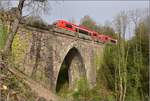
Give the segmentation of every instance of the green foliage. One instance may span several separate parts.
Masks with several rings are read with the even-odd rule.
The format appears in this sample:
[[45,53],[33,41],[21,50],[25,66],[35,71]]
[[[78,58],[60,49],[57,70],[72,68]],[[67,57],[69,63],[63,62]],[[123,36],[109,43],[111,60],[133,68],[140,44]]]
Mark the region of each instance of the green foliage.
[[[147,25],[146,24],[147,21],[144,20],[144,21],[140,23],[136,29],[135,34],[135,36],[131,39],[124,42],[121,38],[121,42],[123,42],[125,46],[124,47],[125,50],[122,48],[119,50],[117,46],[106,46],[104,52],[104,59],[102,65],[102,69],[99,71],[103,71],[101,72],[97,72],[99,76],[102,72],[104,72],[105,75],[104,75],[107,81],[107,85],[110,90],[115,91],[115,80],[116,80],[120,79],[117,77],[120,77],[116,75],[118,63],[119,58],[118,57],[120,53],[123,54],[119,51],[127,51],[127,47],[129,47],[129,49],[127,61],[127,72],[126,70],[127,76],[127,86],[126,101],[136,100],[140,101],[138,100],[148,101],[148,97],[149,91],[148,92],[149,84],[149,68],[148,70],[149,64],[149,29]],[[123,61],[121,61],[121,66],[122,64],[121,71],[123,66]],[[121,73],[126,72],[124,71],[120,73],[123,74]],[[125,54],[126,56],[126,53]]]
[[[23,35],[17,33],[12,44],[12,57],[13,61],[16,66],[19,65],[17,66],[22,65],[19,63],[23,63],[22,60],[23,62],[27,51],[29,47],[29,40],[31,39],[31,35],[33,34],[29,33],[25,33],[25,35],[21,34]],[[24,66],[19,66],[22,67]]]
[[[86,79],[85,78],[81,78],[77,83],[77,87],[73,90],[69,90],[68,77],[67,73],[68,69],[64,64],[61,69],[61,74],[59,75],[59,79],[57,91],[58,91],[58,95],[65,98],[71,97],[73,101],[98,101],[102,100],[111,101],[116,101],[115,94],[117,93],[116,90],[116,80],[118,84],[118,81],[119,77],[117,73],[118,73],[118,67],[120,67],[122,78],[124,75],[122,74],[127,73],[127,81],[124,83],[127,83],[127,91],[125,100],[128,101],[135,101],[139,100],[148,101],[149,93],[149,38],[149,27],[146,23],[148,19],[146,19],[138,25],[135,31],[135,36],[131,39],[127,41],[122,39],[120,39],[119,44],[115,46],[116,45],[106,45],[106,46],[104,50],[104,54],[103,58],[100,54],[95,54],[94,61],[95,66],[99,69],[97,73],[97,85],[94,89],[90,89]],[[22,37],[23,35],[16,34],[15,38],[13,42],[12,51],[12,57],[13,59],[16,67],[24,60],[25,54],[26,53],[29,46],[29,40],[31,37],[31,33],[27,33],[26,37]],[[33,101],[34,97],[29,95],[33,94],[34,95],[30,90],[24,83],[13,76],[9,73],[7,74],[6,72],[7,77],[8,78],[4,80],[4,83],[9,89],[19,93],[26,97],[26,99]],[[82,19],[81,25],[83,25],[93,30],[100,32],[105,33],[111,36],[115,37],[117,36],[113,29],[114,28],[112,28],[108,26],[103,26],[103,27],[96,24],[94,20],[93,20],[88,16],[87,16]],[[0,48],[1,50],[4,46],[7,38],[7,30],[2,24],[0,27]],[[44,26],[42,21],[40,23],[41,19],[35,19],[35,21],[31,21],[34,18],[30,19],[29,17],[30,21],[28,23],[30,25],[37,26],[35,25]],[[100,95],[103,91],[103,88],[99,86],[103,83],[106,87],[106,91],[108,91],[103,93],[108,93],[110,89],[110,91],[114,92],[112,94],[108,94],[108,97]],[[127,55],[126,50],[127,52],[127,47],[129,47],[129,51],[127,60],[127,64],[124,64],[124,60],[125,61],[123,56]],[[1,91],[5,98],[6,97],[9,91]],[[37,74],[35,78],[42,79],[42,77],[38,77],[38,75]],[[127,69],[122,68],[127,66]],[[40,72],[39,75],[41,75]]]
[[93,30],[97,30],[98,28],[98,26],[97,26],[95,21],[89,16],[87,15],[88,16],[84,16],[81,20],[81,25]]
[[[108,96],[107,97],[99,95],[103,92],[103,88],[97,86],[96,89],[89,89],[89,87],[85,79],[83,79],[79,80],[77,88],[73,91],[67,91],[64,93],[68,93],[67,97],[68,96],[72,96],[74,100],[75,101],[81,101],[85,100],[90,101],[95,101],[104,100],[104,99],[108,101],[116,101],[116,81],[118,84],[120,77],[119,79],[118,71],[120,68],[120,75],[124,80],[124,84],[127,84],[127,91],[125,100],[127,101],[136,100],[141,100],[148,101],[148,93],[149,93],[147,88],[149,88],[148,82],[149,78],[148,74],[149,74],[148,70],[149,60],[149,41],[148,37],[149,35],[149,31],[148,26],[144,23],[146,22],[141,22],[135,32],[135,36],[131,39],[127,41],[121,38],[119,41],[120,43],[117,45],[106,45],[105,49],[104,50],[104,55],[103,59],[100,58],[102,58],[98,53],[94,58],[94,63],[96,67],[101,67],[97,73],[97,83],[98,85],[102,84],[102,80],[103,81],[103,85],[105,85],[107,89],[113,92],[112,94],[108,94]],[[89,17],[86,17],[88,18],[82,20],[82,25],[97,31],[101,31],[108,34],[109,35],[115,37],[117,36],[112,28],[107,26],[101,27],[95,24],[93,20]],[[127,54],[128,48],[129,46],[129,51]],[[65,88],[66,86],[66,89],[68,85],[63,87]],[[65,91],[65,89],[62,90]],[[126,61],[127,58],[127,63]]]
[[104,56],[102,64],[101,68],[102,67],[98,72],[98,77],[102,78],[101,77],[100,75],[103,74],[103,75],[105,79],[106,84],[109,89],[114,90],[115,88],[115,84],[114,86],[115,82],[115,69],[116,71],[115,62],[115,58],[117,53],[116,48],[117,50],[117,46],[111,45],[109,45],[105,47],[104,52]]
[[108,101],[116,101],[116,99],[114,95],[110,95],[106,98],[107,100]]
[[0,49],[3,49],[7,38],[7,27],[0,22]]
[[77,99],[78,100],[87,100],[90,95],[90,92],[89,87],[85,78],[81,78],[78,82],[77,84],[77,88],[75,90],[72,95],[75,100]]
[[[130,91],[128,90],[128,93],[126,97],[126,101],[140,101],[141,99],[139,93],[136,91],[138,90],[133,87],[131,87],[130,89],[129,87]],[[145,101],[145,100],[144,99],[144,101]]]
[[101,26],[96,23],[91,17],[87,15],[88,16],[84,16],[81,20],[81,21],[80,25],[95,31],[99,32],[99,34],[105,34],[115,38],[117,37],[113,28],[108,25]]
[[128,98],[132,97],[136,99],[138,98],[144,100],[144,101],[148,101],[147,95],[148,96],[149,94],[148,88],[149,88],[149,57],[149,37],[148,39],[149,33],[149,29],[146,23],[147,20],[145,19],[144,21],[140,23],[136,29],[135,33],[135,37],[133,37],[130,41],[129,39],[130,48],[129,53],[128,68],[128,81],[131,83],[127,86],[130,88],[128,90],[129,92],[127,96],[130,97]]
[[83,100],[88,101],[99,101],[105,99],[103,98],[102,97],[99,93],[98,90],[100,89],[96,87],[91,89],[90,88],[88,84],[86,79],[85,78],[81,78],[78,82],[78,86],[77,87],[72,93],[73,98],[74,100],[72,101],[85,101]]

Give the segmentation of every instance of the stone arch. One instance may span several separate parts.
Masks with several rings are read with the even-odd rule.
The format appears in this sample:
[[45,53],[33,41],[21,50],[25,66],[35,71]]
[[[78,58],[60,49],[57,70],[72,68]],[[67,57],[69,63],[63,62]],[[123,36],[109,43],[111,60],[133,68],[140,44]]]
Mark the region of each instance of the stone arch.
[[79,51],[76,47],[73,47],[68,50],[70,51],[67,51],[67,53],[64,58],[59,71],[56,82],[56,92],[59,92],[60,89],[65,86],[66,88],[66,86],[71,89],[75,88],[77,80],[79,80],[80,77],[86,77],[86,73],[85,66],[83,59]]

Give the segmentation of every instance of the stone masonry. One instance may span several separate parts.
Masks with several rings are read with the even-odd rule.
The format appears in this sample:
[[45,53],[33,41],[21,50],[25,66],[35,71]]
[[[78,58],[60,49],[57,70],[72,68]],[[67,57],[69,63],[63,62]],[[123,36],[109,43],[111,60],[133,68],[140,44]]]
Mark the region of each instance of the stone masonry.
[[[22,68],[18,68],[22,71],[29,76],[33,77],[34,79],[49,89],[55,92],[56,90],[57,85],[58,81],[58,76],[61,71],[60,70],[64,61],[65,61],[68,66],[69,67],[67,72],[66,75],[68,75],[69,81],[69,87],[71,88],[73,87],[75,82],[83,75],[85,76],[90,86],[91,87],[95,86],[96,82],[96,72],[99,67],[100,69],[100,64],[97,64],[96,60],[97,61],[98,61],[102,58],[103,54],[103,49],[104,45],[101,43],[93,41],[90,36],[88,36],[78,33],[76,33],[62,29],[57,28],[41,29],[29,26],[19,25],[21,26],[18,30],[19,41],[20,40],[19,44],[27,44],[25,49],[21,48],[24,52],[20,55],[19,61],[20,59],[19,63],[15,63],[15,65],[18,65]],[[19,56],[16,56],[16,58],[19,57]]]

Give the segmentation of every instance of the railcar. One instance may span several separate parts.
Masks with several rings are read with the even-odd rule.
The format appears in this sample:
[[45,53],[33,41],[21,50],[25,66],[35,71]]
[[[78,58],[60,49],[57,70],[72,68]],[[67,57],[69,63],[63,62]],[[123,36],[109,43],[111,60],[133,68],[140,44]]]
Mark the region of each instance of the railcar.
[[104,42],[102,43],[108,42],[109,38],[109,37],[105,35],[100,34],[98,35],[99,41]]
[[71,23],[64,20],[58,20],[52,24],[60,28],[62,28],[75,32],[76,30],[73,24],[71,24]]
[[79,27],[82,28],[89,33],[90,36],[94,39],[98,39],[98,33],[95,31],[89,30],[89,29],[85,27],[80,25]]
[[90,30],[87,28],[83,26],[80,26],[76,25],[64,20],[57,20],[57,21],[52,24],[56,26],[57,26],[57,27],[69,30],[69,31],[78,32],[85,35],[90,36],[93,40],[102,42],[103,43],[110,42],[116,44],[117,42],[118,41],[106,35],[100,34],[98,32]]

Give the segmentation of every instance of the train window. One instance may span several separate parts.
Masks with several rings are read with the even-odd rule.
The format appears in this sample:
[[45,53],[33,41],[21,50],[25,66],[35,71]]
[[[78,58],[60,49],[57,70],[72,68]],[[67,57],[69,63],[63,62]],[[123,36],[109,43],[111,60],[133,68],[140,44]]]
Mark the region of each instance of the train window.
[[115,40],[111,40],[112,43],[116,43],[116,41]]
[[79,29],[79,33],[85,34],[88,35],[88,32],[83,30]]
[[96,32],[95,34],[94,32],[93,36],[97,36]]
[[108,38],[109,37],[105,37],[106,41]]
[[72,25],[68,24],[66,24],[66,27],[71,28],[72,28]]
[[78,30],[79,29],[75,28],[76,32],[78,32]]

